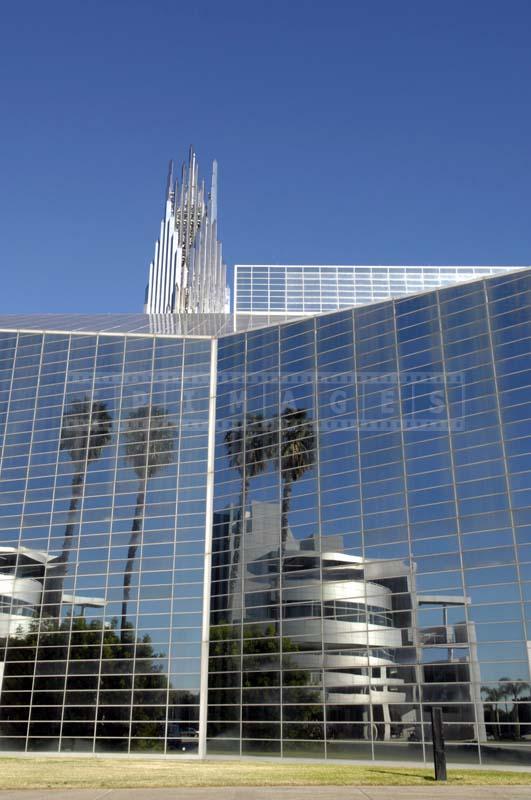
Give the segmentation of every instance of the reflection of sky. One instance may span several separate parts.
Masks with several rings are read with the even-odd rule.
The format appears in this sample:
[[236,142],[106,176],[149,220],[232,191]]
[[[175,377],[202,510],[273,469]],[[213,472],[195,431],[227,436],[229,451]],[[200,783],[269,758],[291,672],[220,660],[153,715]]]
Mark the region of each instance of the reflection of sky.
[[[443,292],[396,302],[396,331],[390,303],[363,309],[354,313],[354,327],[350,312],[283,327],[277,349],[276,331],[248,334],[246,366],[248,410],[273,419],[283,407],[284,397],[310,414],[319,433],[319,454],[314,468],[293,484],[289,518],[290,529],[297,540],[320,534],[324,549],[327,536],[342,535],[345,549],[374,558],[414,558],[418,591],[466,594],[470,603],[470,619],[475,620],[480,660],[485,661],[485,680],[499,679],[505,672],[524,678],[528,675],[521,605],[516,616],[494,626],[505,602],[511,609],[520,597],[519,579],[531,580],[530,517],[518,510],[531,502],[531,415],[528,404],[529,321],[528,314],[514,313],[513,306],[523,304],[523,295],[511,300],[506,298],[523,288],[530,303],[529,276],[514,280],[504,279],[489,281],[491,321],[489,325],[483,285],[472,284]],[[238,505],[241,487],[236,470],[230,468],[220,433],[217,442],[216,509]],[[283,487],[275,464],[270,464],[267,472],[251,479],[247,501],[278,502]],[[234,338],[226,352],[220,342],[220,365],[229,373],[238,367]],[[220,405],[228,421],[242,415],[240,404],[230,405],[230,383]],[[260,387],[254,377],[262,369],[283,376]],[[321,376],[316,395],[306,377]],[[521,564],[517,567],[515,541],[528,549],[519,549]],[[410,373],[410,379],[396,382],[396,372]],[[508,504],[507,479],[512,490],[513,513]],[[493,370],[491,338],[499,361]],[[506,441],[500,442],[500,414]],[[496,664],[503,655],[512,665]],[[513,529],[512,521],[525,525]],[[299,372],[300,384],[292,383]]]
[[[176,427],[173,462],[147,481],[143,542],[137,550],[128,614],[138,636],[149,635],[158,654],[172,652],[172,671],[191,673],[171,683],[189,689],[198,687],[203,575],[205,480],[207,425],[197,423],[207,407],[210,376],[210,342],[163,340],[110,337],[65,336],[51,335],[45,339],[40,370],[42,337],[21,334],[9,404],[9,382],[2,381],[1,412],[10,411],[4,442],[2,471],[1,542],[22,545],[57,553],[62,547],[76,466],[59,446],[62,407],[92,395],[104,404],[112,418],[112,441],[86,470],[64,590],[86,598],[106,598],[105,619],[120,619],[123,588],[123,575],[139,487],[138,478],[125,459],[124,434],[127,415],[146,402],[163,408]],[[99,618],[102,610],[89,607],[84,610],[88,619]],[[176,469],[179,457],[184,466],[180,477]],[[4,367],[11,367],[4,350]],[[37,394],[36,413],[32,408]]]
[[[274,420],[287,403],[306,410],[317,431],[319,447],[314,466],[292,485],[289,528],[298,540],[341,536],[345,551],[377,559],[406,559],[415,563],[417,591],[469,597],[468,617],[475,623],[482,680],[528,677],[521,599],[531,600],[531,415],[529,411],[529,277],[489,280],[490,318],[486,311],[484,285],[473,284],[396,302],[395,309],[388,303],[250,333],[219,341],[219,382],[215,510],[238,505],[242,477],[230,466],[223,441],[224,432],[246,410]],[[91,337],[51,335],[42,352],[40,335],[22,334],[9,407],[10,381],[0,381],[1,413],[10,412],[2,464],[2,542],[28,546],[58,552],[63,540],[74,468],[67,454],[58,448],[63,401],[91,392],[106,404],[114,420],[113,440],[87,472],[79,529],[65,587],[82,594],[107,597],[106,616],[120,616],[122,576],[138,489],[136,474],[124,461],[122,416],[148,400],[164,407],[177,424],[175,462],[149,481],[144,522],[144,544],[137,559],[143,571],[133,579],[131,609],[140,632],[151,632],[161,650],[169,652],[168,614],[180,619],[182,635],[171,647],[174,671],[198,644],[190,639],[198,627],[202,602],[204,513],[210,342],[159,340],[154,351],[150,338]],[[283,487],[276,463],[269,463],[264,473],[251,479],[248,501],[280,502]],[[11,368],[8,348],[0,368]],[[33,416],[33,398],[38,388],[38,402]],[[412,378],[397,381],[399,372]],[[441,396],[441,375],[447,379]]]

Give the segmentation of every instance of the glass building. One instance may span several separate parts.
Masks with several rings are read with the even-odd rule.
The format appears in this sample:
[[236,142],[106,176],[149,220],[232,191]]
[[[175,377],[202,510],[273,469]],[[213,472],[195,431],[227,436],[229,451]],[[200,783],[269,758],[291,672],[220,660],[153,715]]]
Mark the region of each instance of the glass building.
[[288,321],[241,315],[49,317],[1,317],[0,408],[0,748],[7,751],[152,752],[421,761],[431,757],[430,708],[442,706],[449,762],[529,763],[531,744],[531,269],[354,308]]
[[386,299],[422,292],[488,275],[515,271],[516,267],[508,266],[347,266],[321,265],[313,266],[281,265],[236,265],[234,269],[234,311],[257,314],[306,314],[311,315],[339,309],[365,305]]

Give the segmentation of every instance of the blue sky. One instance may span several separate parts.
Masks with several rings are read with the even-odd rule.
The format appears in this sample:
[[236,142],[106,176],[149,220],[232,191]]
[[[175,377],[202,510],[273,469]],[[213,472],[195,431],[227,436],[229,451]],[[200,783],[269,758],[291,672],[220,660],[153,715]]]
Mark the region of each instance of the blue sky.
[[525,0],[444,0],[327,0],[189,2],[134,0],[33,0],[3,4],[0,32],[0,206],[3,312],[141,311],[148,266],[158,229],[168,158],[182,159],[193,142],[205,173],[213,156],[219,160],[221,234],[227,263],[364,263],[531,264],[531,4]]

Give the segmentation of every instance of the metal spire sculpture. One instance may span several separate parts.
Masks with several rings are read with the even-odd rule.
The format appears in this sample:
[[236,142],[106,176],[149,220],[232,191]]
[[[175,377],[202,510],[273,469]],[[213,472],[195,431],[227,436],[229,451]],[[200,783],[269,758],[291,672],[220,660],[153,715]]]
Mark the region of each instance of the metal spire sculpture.
[[169,165],[164,216],[161,222],[159,237],[155,245],[155,253],[149,269],[149,278],[146,290],[144,312],[149,313],[220,313],[227,310],[226,267],[222,259],[222,247],[217,238],[217,161],[213,162],[210,194],[206,198],[204,181],[199,182],[199,172],[195,151],[190,147],[188,166],[183,164],[180,185],[173,173],[173,160]]

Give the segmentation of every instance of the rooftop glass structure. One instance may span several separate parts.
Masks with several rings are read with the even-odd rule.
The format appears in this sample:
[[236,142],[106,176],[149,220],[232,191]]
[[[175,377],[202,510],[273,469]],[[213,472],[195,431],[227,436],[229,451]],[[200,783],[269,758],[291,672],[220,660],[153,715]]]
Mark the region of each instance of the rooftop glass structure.
[[236,312],[251,312],[255,314],[303,314],[310,315],[345,308],[365,305],[394,297],[399,297],[470,280],[481,276],[514,271],[516,267],[484,266],[401,266],[265,265],[236,265],[234,271],[234,307]]
[[442,705],[449,762],[528,764],[531,750],[531,269],[295,320],[268,318],[232,320],[224,315],[143,315],[3,317],[0,321],[0,748],[5,751],[253,755],[419,761],[431,759],[430,706]]

